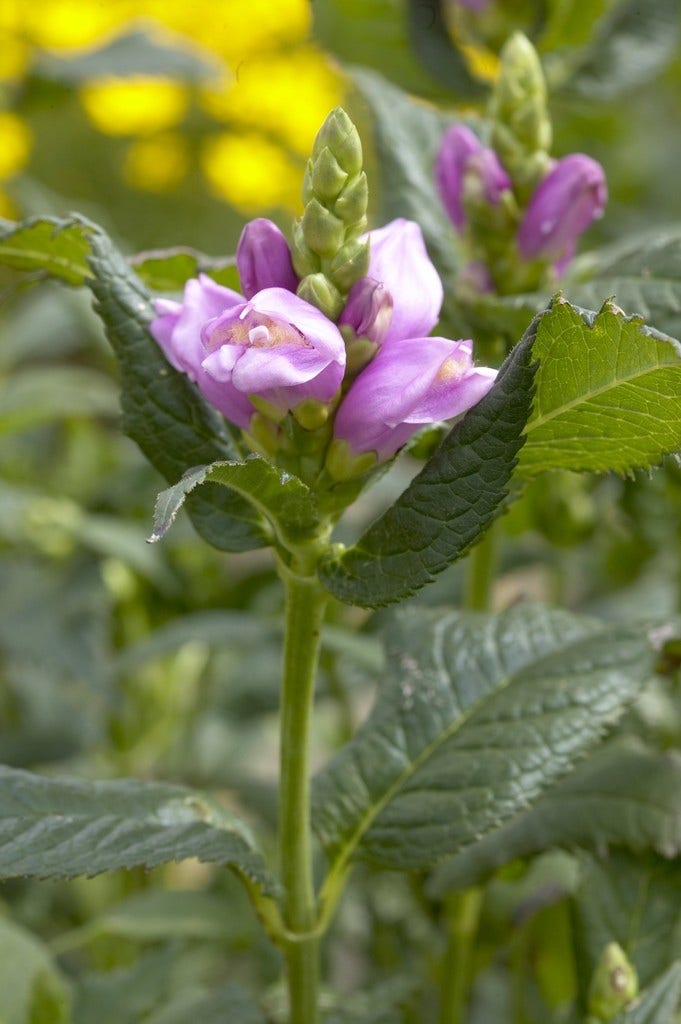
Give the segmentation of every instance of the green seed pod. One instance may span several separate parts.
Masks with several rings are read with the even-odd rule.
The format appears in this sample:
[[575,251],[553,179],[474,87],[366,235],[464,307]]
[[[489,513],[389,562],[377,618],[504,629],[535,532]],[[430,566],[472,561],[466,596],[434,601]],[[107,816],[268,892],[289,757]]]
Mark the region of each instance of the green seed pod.
[[331,320],[337,321],[343,309],[345,302],[344,297],[328,278],[322,272],[304,277],[299,284],[297,291],[298,296],[315,306]]
[[619,944],[611,941],[604,949],[591,981],[588,997],[588,1010],[598,1021],[607,1022],[613,1018],[634,999],[638,992],[638,980],[636,971]]

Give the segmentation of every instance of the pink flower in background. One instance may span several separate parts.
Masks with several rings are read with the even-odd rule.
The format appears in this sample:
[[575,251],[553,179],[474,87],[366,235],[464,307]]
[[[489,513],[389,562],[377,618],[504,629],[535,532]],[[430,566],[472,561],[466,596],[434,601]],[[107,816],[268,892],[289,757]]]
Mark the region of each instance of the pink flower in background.
[[602,215],[607,199],[607,188],[604,171],[598,162],[584,154],[576,153],[565,157],[557,162],[536,188],[530,200],[518,232],[518,248],[524,259],[545,259],[555,263],[560,271],[574,255],[577,240],[593,221]]
[[435,163],[435,178],[438,191],[444,207],[457,230],[462,231],[467,223],[463,202],[465,177],[476,184],[480,197],[490,205],[497,205],[503,192],[511,188],[511,181],[493,149],[483,146],[475,134],[463,124],[455,124],[444,133]]

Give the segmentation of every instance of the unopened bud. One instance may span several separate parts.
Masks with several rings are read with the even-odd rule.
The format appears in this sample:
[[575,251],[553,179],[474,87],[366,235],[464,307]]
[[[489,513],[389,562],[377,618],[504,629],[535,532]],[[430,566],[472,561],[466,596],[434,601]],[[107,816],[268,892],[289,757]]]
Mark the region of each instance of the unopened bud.
[[310,398],[304,400],[292,410],[292,414],[295,419],[305,430],[312,431],[319,429],[327,422],[329,415],[329,406],[315,399]]
[[330,263],[328,271],[329,276],[341,292],[347,293],[357,281],[366,276],[369,265],[369,243],[359,238],[353,238],[344,244]]
[[300,221],[296,221],[293,226],[292,235],[292,239],[291,254],[293,266],[297,275],[302,278],[308,275],[318,273],[321,268],[321,261],[319,256],[310,249],[305,240],[302,226]]
[[337,198],[348,180],[348,174],[344,171],[331,151],[325,146],[313,162],[311,161],[310,183],[314,194],[322,200],[332,201]]
[[377,345],[381,344],[386,336],[392,320],[393,308],[393,299],[389,291],[380,283],[365,276],[355,284],[349,293],[348,300],[339,321],[340,325],[346,324],[352,327],[357,338],[368,338]]
[[316,199],[312,199],[306,206],[301,222],[304,239],[309,248],[322,256],[335,254],[344,241],[345,227],[342,221]]
[[357,130],[349,117],[341,107],[336,107],[327,117],[317,135],[313,146],[312,155],[313,162],[326,146],[334,156],[343,170],[350,175],[358,174],[361,170],[363,159],[361,142]]
[[547,93],[546,84],[539,57],[529,40],[521,32],[515,32],[501,50],[501,66],[491,102],[492,136],[492,145],[513,177],[525,158],[536,151],[548,151],[551,145],[552,131],[547,108]]
[[627,957],[621,946],[615,942],[611,942],[604,949],[592,979],[588,996],[588,1011],[599,1021],[606,1022],[611,1020],[634,999],[638,992],[638,980],[636,970]]
[[298,296],[316,307],[334,322],[338,320],[344,306],[344,298],[330,280],[322,273],[305,276],[299,284],[297,291]]
[[358,234],[366,225],[366,215],[368,204],[368,185],[365,172],[361,172],[347,183],[334,205],[334,211],[348,226],[353,228]]

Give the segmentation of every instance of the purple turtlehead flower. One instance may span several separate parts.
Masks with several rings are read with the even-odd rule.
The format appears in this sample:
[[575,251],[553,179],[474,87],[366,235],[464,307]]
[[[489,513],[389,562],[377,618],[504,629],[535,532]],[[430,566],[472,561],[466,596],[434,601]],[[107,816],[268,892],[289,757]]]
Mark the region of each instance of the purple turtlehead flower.
[[237,248],[236,261],[243,293],[246,298],[250,299],[258,292],[266,288],[279,287],[295,293],[298,285],[298,278],[293,268],[289,246],[284,234],[273,222],[265,218],[258,218],[246,224],[242,232]]
[[457,416],[472,407],[491,389],[497,371],[484,367],[474,367],[472,360],[472,342],[468,340],[454,341],[439,337],[418,337],[395,340],[382,346],[374,358],[355,380],[340,406],[335,419],[334,437],[346,441],[353,455],[375,451],[379,462],[389,458],[422,426]]
[[393,309],[393,299],[391,293],[380,283],[368,276],[356,282],[351,289],[344,309],[339,320],[339,325],[351,325],[357,337],[367,338],[379,346],[384,341],[392,321]]
[[307,398],[328,402],[339,388],[345,368],[345,346],[338,328],[316,308],[283,288],[268,288],[258,292],[247,301],[241,295],[218,285],[204,275],[186,282],[183,304],[157,300],[158,317],[150,324],[150,330],[171,363],[194,381],[208,400],[236,425],[246,428],[255,409],[250,397],[264,399],[283,415]]
[[552,261],[560,273],[574,253],[578,238],[594,220],[602,215],[607,199],[607,188],[603,169],[598,162],[584,154],[576,153],[565,157],[558,161],[534,191],[519,229],[517,239],[519,252],[524,259],[542,259]]
[[[427,334],[437,322],[443,300],[443,288],[439,277],[427,253],[421,229],[415,222],[399,218],[382,228],[369,232],[370,256],[367,278],[383,286],[389,294],[392,304],[392,316],[383,340],[386,344],[395,338],[415,337]],[[361,280],[351,290],[341,322],[348,323],[359,333],[355,303],[363,285]]]
[[462,231],[466,224],[466,215],[463,204],[464,185],[467,180],[476,186],[480,199],[490,205],[498,205],[502,192],[511,189],[511,181],[493,149],[484,146],[473,132],[463,124],[455,124],[444,133],[435,163],[435,176],[437,189],[444,207],[457,230]]

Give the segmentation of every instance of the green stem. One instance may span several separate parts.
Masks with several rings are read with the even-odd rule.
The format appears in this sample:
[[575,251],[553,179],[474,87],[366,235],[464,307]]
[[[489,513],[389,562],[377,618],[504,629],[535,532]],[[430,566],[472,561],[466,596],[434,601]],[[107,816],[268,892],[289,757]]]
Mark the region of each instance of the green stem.
[[469,610],[484,611],[489,609],[496,565],[497,543],[497,533],[496,524],[492,524],[479,542],[472,550],[467,562],[463,606]]
[[474,942],[477,931],[482,900],[482,890],[474,888],[447,896],[445,903],[445,909],[447,932],[447,945],[442,964],[442,976],[439,1024],[464,1024],[471,979]]
[[310,810],[309,742],[315,680],[326,597],[315,575],[299,575],[282,566],[280,572],[286,588],[286,616],[281,703],[280,766],[280,853],[284,898],[283,913],[287,934],[284,949],[287,965],[290,1002],[290,1024],[314,1024],[318,1021],[319,939],[316,933],[317,911],[313,873]]

